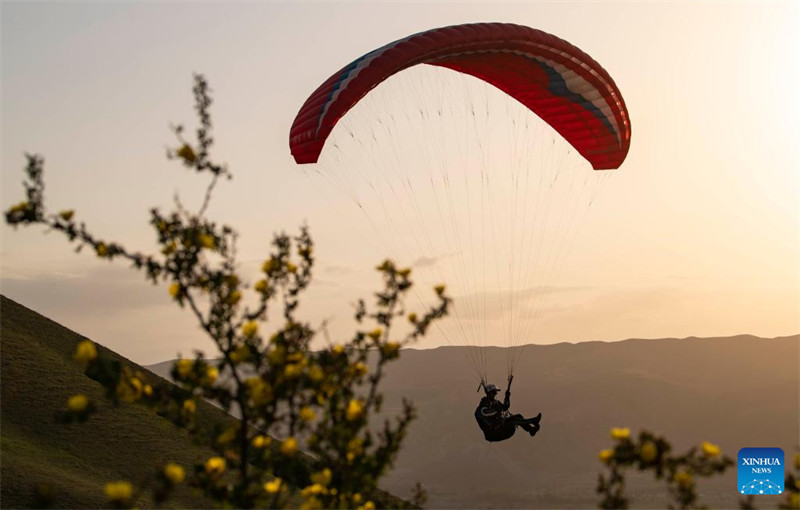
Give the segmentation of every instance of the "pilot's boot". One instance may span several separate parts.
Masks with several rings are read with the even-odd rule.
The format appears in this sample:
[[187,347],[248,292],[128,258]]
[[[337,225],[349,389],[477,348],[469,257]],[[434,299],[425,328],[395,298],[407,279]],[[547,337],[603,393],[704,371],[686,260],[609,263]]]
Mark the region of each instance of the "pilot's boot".
[[537,421],[537,423],[532,424],[528,424],[522,425],[522,428],[527,431],[530,435],[532,437],[536,435],[540,428],[540,426]]

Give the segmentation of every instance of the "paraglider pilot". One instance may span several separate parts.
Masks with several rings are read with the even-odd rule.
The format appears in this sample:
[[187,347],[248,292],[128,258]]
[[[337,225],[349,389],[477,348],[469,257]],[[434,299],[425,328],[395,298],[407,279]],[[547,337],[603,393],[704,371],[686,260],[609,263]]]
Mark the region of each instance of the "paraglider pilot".
[[499,391],[498,387],[493,384],[481,384],[485,392],[485,396],[481,400],[475,411],[475,417],[487,441],[494,442],[506,440],[513,436],[517,427],[521,427],[533,437],[540,428],[539,422],[541,418],[541,412],[534,418],[526,419],[520,414],[511,415],[508,411],[510,404],[510,389],[513,378],[513,374],[509,378],[504,400],[501,402],[495,398]]

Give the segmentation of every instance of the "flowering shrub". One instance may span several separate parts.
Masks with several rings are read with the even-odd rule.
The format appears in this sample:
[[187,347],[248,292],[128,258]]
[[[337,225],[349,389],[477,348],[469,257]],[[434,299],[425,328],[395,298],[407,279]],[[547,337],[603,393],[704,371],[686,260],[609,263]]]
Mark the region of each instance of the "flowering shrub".
[[[641,431],[636,439],[633,439],[629,428],[611,428],[610,435],[615,442],[613,448],[602,450],[599,454],[599,459],[608,470],[598,476],[597,493],[602,496],[598,507],[606,509],[627,509],[630,501],[625,494],[625,470],[631,468],[639,471],[652,473],[656,479],[665,481],[671,502],[670,508],[703,508],[699,503],[696,480],[722,473],[735,464],[732,459],[722,454],[720,447],[712,443],[705,441],[682,454],[674,454],[670,443],[664,438],[647,431]],[[800,476],[800,452],[794,458],[794,473],[787,471],[785,486],[785,499],[780,504],[779,508],[798,508],[800,504]],[[740,507],[744,509],[755,508],[752,495],[740,500]]]
[[[451,302],[442,284],[434,289],[435,304],[423,312],[408,314],[403,305],[404,297],[412,286],[411,271],[387,260],[377,267],[384,284],[372,308],[360,300],[354,317],[364,328],[342,343],[314,351],[309,348],[318,331],[295,316],[300,297],[311,281],[314,262],[313,241],[305,226],[295,238],[282,233],[274,236],[273,251],[262,265],[260,278],[250,286],[236,273],[236,231],[204,217],[218,179],[232,176],[225,166],[213,162],[209,152],[212,145],[209,91],[203,76],[195,76],[194,94],[200,123],[195,144],[185,141],[181,126],[174,129],[180,145],[167,155],[199,173],[211,175],[201,209],[195,213],[186,210],[176,198],[176,209],[168,214],[152,208],[149,219],[161,249],[159,254],[146,254],[125,248],[121,243],[95,237],[70,209],[53,214],[44,208],[43,158],[27,155],[26,200],[4,212],[10,225],[42,225],[63,234],[80,249],[91,249],[99,258],[127,261],[155,284],[166,283],[168,292],[178,305],[189,310],[218,349],[219,361],[208,362],[202,353],[176,361],[171,371],[175,385],[156,384],[145,375],[99,355],[95,345],[87,339],[78,344],[74,358],[86,366],[86,374],[106,387],[106,396],[116,403],[142,403],[204,441],[216,454],[188,470],[170,461],[157,469],[153,494],[156,503],[165,501],[176,484],[191,483],[223,506],[276,508],[301,503],[304,508],[373,508],[377,484],[396,457],[415,412],[411,402],[404,401],[401,414],[377,427],[369,427],[372,415],[381,411],[383,397],[379,390],[386,364],[400,356],[400,347],[425,335],[431,323],[447,314]],[[241,418],[237,425],[202,437],[194,418],[199,398],[217,402],[227,411],[236,411]],[[109,482],[104,489],[110,505],[123,508],[133,506],[140,490],[127,480]],[[72,395],[59,417],[63,422],[86,421],[97,409],[86,395]],[[282,324],[265,334],[269,307],[279,306]],[[410,332],[399,338],[391,332],[394,321],[407,316]],[[255,305],[246,305],[243,297],[248,292],[255,294]],[[313,463],[299,453],[301,449],[314,455]],[[278,444],[271,437],[280,435],[286,437]]]
[[707,442],[702,443],[701,448],[693,447],[683,455],[673,455],[670,443],[665,439],[643,430],[636,439],[631,439],[630,428],[612,428],[610,434],[615,443],[613,448],[600,451],[599,459],[607,466],[607,474],[599,474],[597,492],[603,496],[599,506],[603,508],[627,508],[629,502],[624,493],[625,485],[624,470],[631,467],[643,471],[652,472],[657,479],[665,480],[671,500],[681,509],[696,508],[698,496],[696,489],[695,478],[721,473],[734,464],[731,459],[722,455],[719,447]]

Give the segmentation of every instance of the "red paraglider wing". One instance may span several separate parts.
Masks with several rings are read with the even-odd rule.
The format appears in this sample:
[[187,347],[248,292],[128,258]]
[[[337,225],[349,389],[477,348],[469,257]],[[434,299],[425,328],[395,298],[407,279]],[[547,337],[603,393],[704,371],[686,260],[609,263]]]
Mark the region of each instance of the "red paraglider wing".
[[474,76],[502,90],[534,112],[557,131],[597,170],[618,168],[626,157],[630,144],[631,126],[624,100],[610,75],[588,55],[569,43],[545,32],[519,25],[495,23],[477,23],[439,28],[412,35],[375,50],[357,59],[325,81],[306,101],[296,116],[290,132],[290,150],[298,164],[313,163],[317,161],[327,138],[341,117],[372,89],[391,76],[409,67],[422,63],[444,67]]

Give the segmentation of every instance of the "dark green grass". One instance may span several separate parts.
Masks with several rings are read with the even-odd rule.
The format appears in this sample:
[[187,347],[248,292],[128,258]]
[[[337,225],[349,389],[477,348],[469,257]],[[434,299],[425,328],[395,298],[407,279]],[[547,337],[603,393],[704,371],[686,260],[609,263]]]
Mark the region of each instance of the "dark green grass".
[[[136,405],[113,406],[104,399],[102,386],[83,375],[83,367],[71,359],[75,346],[82,336],[4,297],[0,297],[0,389],[2,397],[0,411],[0,505],[5,508],[23,507],[35,504],[36,487],[46,488],[53,496],[52,504],[58,507],[83,508],[102,507],[105,502],[103,487],[107,481],[123,479],[148,486],[159,465],[169,461],[180,463],[190,473],[194,464],[212,455],[212,451],[194,444],[188,434],[142,406]],[[87,423],[67,425],[56,423],[55,414],[65,407],[67,398],[75,393],[85,393],[99,408],[99,412],[92,416]],[[186,487],[177,492],[170,506],[198,508],[213,506],[211,502]],[[198,419],[208,426],[233,419],[204,402],[198,409]],[[133,363],[99,346],[103,353],[145,372]],[[153,506],[146,491],[139,505]],[[154,381],[158,376],[148,374]]]

